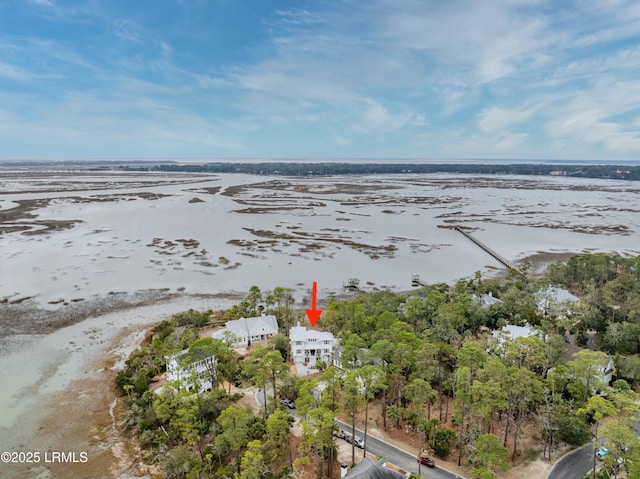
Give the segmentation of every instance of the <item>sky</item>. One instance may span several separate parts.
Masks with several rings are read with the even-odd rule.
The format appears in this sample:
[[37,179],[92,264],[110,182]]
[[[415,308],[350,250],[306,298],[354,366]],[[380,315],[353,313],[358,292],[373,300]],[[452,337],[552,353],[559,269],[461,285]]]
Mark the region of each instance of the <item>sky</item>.
[[328,158],[359,158],[640,160],[640,3],[635,0],[295,0],[0,0],[0,159],[158,158],[220,160],[250,158],[281,159]]

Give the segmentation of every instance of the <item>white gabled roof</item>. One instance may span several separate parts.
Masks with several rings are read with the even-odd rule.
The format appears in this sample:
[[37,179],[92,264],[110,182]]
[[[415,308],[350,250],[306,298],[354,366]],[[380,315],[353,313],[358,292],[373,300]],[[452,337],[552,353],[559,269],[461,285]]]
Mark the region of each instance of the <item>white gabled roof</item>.
[[305,342],[311,339],[315,339],[319,341],[328,340],[333,341],[334,337],[332,333],[315,330],[316,329],[307,330],[307,328],[302,326],[298,322],[297,326],[291,327],[289,336],[291,341],[301,341]]
[[226,324],[226,330],[239,337],[257,336],[265,334],[276,334],[278,331],[278,324],[275,316],[270,315],[247,318],[243,317],[237,320],[228,321]]

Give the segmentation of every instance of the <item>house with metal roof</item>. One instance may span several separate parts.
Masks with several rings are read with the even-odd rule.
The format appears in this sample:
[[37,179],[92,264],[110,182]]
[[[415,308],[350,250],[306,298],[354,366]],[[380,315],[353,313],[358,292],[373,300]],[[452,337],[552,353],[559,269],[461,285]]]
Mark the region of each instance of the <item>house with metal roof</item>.
[[239,319],[227,322],[224,330],[214,332],[212,336],[219,339],[223,339],[231,334],[234,339],[233,347],[250,347],[251,345],[263,343],[278,333],[278,324],[275,315],[264,315],[262,316],[247,318],[243,317]]
[[387,462],[384,458],[375,462],[371,459],[366,457],[346,473],[345,477],[349,479],[406,479],[407,475],[387,467]]

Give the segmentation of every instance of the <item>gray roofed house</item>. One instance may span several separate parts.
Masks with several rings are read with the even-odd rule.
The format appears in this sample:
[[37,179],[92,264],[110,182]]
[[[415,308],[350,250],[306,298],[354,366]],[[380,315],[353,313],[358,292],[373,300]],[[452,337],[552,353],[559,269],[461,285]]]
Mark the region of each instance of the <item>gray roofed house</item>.
[[493,296],[493,294],[490,290],[489,293],[480,295],[472,295],[472,299],[478,304],[482,307],[488,307],[495,304],[502,303],[503,301]]
[[367,457],[366,457],[349,471],[346,476],[348,479],[406,479],[406,475],[386,467],[386,459],[381,459],[376,462]]
[[579,302],[580,302],[580,298],[570,293],[568,290],[550,286],[545,289],[536,293],[537,305],[540,312],[544,314],[552,314],[558,316],[565,316],[572,313],[573,306]]
[[235,347],[247,347],[253,344],[263,342],[267,340],[278,333],[278,326],[276,317],[272,315],[265,315],[256,317],[246,318],[243,317],[237,320],[228,321],[224,330],[214,332],[212,337],[222,339],[226,333],[230,333],[236,338]]

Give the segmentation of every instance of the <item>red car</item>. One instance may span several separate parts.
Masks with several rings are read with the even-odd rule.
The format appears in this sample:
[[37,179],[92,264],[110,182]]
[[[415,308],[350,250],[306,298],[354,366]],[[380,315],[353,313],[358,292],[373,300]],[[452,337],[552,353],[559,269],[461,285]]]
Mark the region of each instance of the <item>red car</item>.
[[433,460],[425,456],[421,456],[417,458],[419,459],[418,460],[421,464],[431,468],[435,468],[435,464]]

